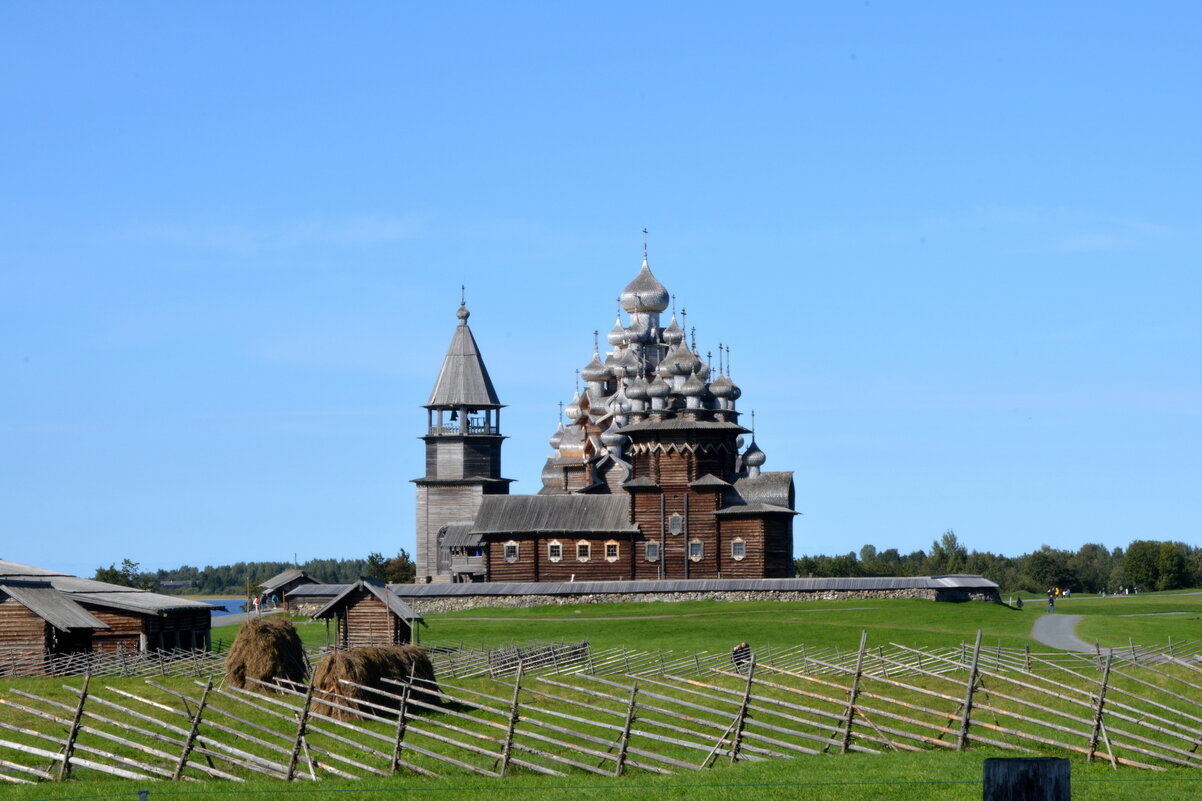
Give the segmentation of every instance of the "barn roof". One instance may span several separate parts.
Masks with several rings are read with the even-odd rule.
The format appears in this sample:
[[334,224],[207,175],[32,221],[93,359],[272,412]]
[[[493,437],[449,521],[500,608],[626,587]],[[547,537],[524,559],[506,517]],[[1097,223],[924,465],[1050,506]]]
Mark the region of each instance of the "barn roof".
[[629,498],[626,494],[608,495],[570,494],[566,495],[496,495],[483,497],[471,532],[479,534],[529,532],[638,532],[637,527],[630,522]]
[[289,582],[302,577],[314,581],[309,577],[300,568],[292,568],[283,571],[257,585],[265,591],[270,591],[276,589]]
[[460,323],[456,328],[435,385],[426,406],[462,406],[480,408],[501,406],[500,402],[467,321],[466,308],[461,306]]
[[54,590],[69,596],[73,601],[142,614],[152,614],[157,615],[176,610],[205,610],[211,612],[212,607],[207,604],[130,587],[92,580],[0,559],[0,582],[12,580],[35,580],[47,582]]
[[[323,618],[332,617],[350,594],[359,589],[365,590],[383,602],[390,611],[405,620],[419,620],[423,617],[401,600],[383,584],[369,579],[361,579],[353,584],[347,585],[342,585],[343,589],[321,609],[311,616],[315,618]],[[323,585],[328,587],[332,585]]]
[[726,506],[742,504],[766,504],[791,510],[794,506],[793,471],[761,472],[758,476],[743,476],[735,480],[731,490],[726,491],[725,500]]
[[56,590],[47,582],[32,582],[16,580],[9,580],[0,584],[0,592],[6,594],[57,629],[64,631],[77,628],[92,629],[106,629],[110,627],[95,617],[66,595]]

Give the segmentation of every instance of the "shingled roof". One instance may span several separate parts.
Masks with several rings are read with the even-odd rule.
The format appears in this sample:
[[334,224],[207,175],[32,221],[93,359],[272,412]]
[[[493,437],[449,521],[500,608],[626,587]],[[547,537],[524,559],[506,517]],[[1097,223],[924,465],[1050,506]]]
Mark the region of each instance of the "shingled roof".
[[630,522],[629,495],[606,495],[570,494],[566,495],[500,495],[483,497],[471,532],[479,534],[525,532],[637,532],[638,528]]
[[466,322],[466,309],[461,307],[460,324],[456,329],[432,393],[426,406],[466,407],[481,408],[502,406],[489,376],[472,333]]

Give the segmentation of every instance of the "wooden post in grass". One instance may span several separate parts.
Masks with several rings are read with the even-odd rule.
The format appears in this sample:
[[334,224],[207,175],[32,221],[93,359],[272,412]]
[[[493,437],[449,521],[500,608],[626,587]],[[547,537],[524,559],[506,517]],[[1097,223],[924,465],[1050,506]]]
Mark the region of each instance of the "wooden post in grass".
[[866,646],[867,634],[866,630],[862,630],[859,651],[857,656],[856,667],[851,686],[849,690],[847,706],[843,718],[843,729],[840,753],[847,753],[850,744],[852,724],[854,720],[855,708],[859,693],[859,688],[862,672]]
[[1091,762],[1096,752],[1098,742],[1102,727],[1105,698],[1107,690],[1112,658],[1113,654],[1107,653],[1102,680],[1095,705],[1093,721],[1086,760]]
[[632,685],[625,721],[619,742],[619,750],[615,761],[614,776],[623,775],[628,751],[630,731],[636,715],[637,680]]
[[1030,645],[1028,644],[1024,646],[1025,654],[1025,671],[1029,673],[1031,670],[1031,666]]
[[311,678],[305,695],[303,705],[298,717],[297,729],[286,770],[285,780],[290,781],[294,780],[296,767],[301,749],[305,738],[310,711],[311,701],[314,690],[314,682]]
[[524,663],[520,660],[518,663],[513,694],[508,716],[506,733],[501,756],[499,771],[501,777],[506,776],[511,758],[511,753],[515,729],[519,714],[519,697],[524,670]]
[[1038,757],[1021,758],[988,758],[983,761],[983,801],[1071,801],[1070,775],[1070,761],[1064,758]]
[[212,679],[207,682],[198,704],[197,711],[192,717],[192,721],[172,777],[173,782],[180,780],[196,741],[200,724],[207,702],[207,697],[212,687]]
[[968,730],[971,723],[972,700],[978,676],[978,662],[980,651],[982,631],[978,630],[971,660],[968,678],[966,684],[966,693],[961,709],[960,724],[956,747],[957,750],[963,750],[968,740]]
[[402,688],[398,712],[397,724],[395,733],[393,750],[390,762],[390,772],[395,774],[399,768],[401,760],[401,753],[407,726],[407,715],[409,699],[413,680],[413,670],[411,666],[409,680]]
[[745,689],[736,721],[732,741],[730,761],[733,763],[738,760],[741,749],[744,729],[745,729],[752,689],[756,658],[753,653],[746,665],[747,671]]
[[71,760],[75,749],[75,744],[78,734],[86,700],[88,696],[88,692],[91,674],[87,673],[84,678],[83,687],[73,717],[63,752],[63,759],[57,775],[57,781],[64,781],[70,773]]

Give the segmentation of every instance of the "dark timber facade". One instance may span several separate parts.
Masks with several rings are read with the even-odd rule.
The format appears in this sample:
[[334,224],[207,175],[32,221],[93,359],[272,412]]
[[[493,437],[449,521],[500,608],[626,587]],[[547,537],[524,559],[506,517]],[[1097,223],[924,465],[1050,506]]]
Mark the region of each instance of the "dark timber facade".
[[417,480],[417,582],[557,582],[789,577],[792,567],[792,521],[795,514],[792,472],[762,472],[765,457],[751,430],[741,425],[736,403],[742,393],[730,377],[728,353],[719,344],[717,368],[702,358],[673,313],[668,326],[661,327],[659,315],[669,307],[669,293],[650,271],[645,253],[640,271],[621,294],[621,312],[607,338],[610,348],[603,359],[596,340],[592,360],[579,372],[585,387],[578,387],[550,441],[552,452],[542,471],[543,486],[537,495],[508,495],[508,480],[500,477],[499,400],[467,324],[468,311],[461,304],[458,326],[427,408],[426,476]]

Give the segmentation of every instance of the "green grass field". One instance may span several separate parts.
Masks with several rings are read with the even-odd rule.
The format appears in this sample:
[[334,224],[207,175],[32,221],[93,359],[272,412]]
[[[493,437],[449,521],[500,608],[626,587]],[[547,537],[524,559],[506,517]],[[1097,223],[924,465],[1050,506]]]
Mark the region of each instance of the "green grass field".
[[[150,798],[247,798],[284,794],[290,799],[377,799],[404,792],[459,801],[493,801],[497,798],[599,799],[811,799],[841,801],[884,798],[928,801],[980,798],[981,760],[1007,754],[977,747],[961,753],[938,752],[829,755],[731,765],[663,777],[637,773],[613,779],[584,775],[547,777],[525,774],[497,780],[465,775],[441,779],[410,777],[372,778],[355,781],[324,779],[319,786],[257,778],[239,786],[221,781],[140,783],[97,778],[86,772],[66,783],[4,788],[0,796],[17,801],[81,798],[137,798],[136,789],[150,789]],[[525,609],[482,609],[430,616],[421,637],[426,643],[488,645],[544,641],[590,641],[595,650],[621,646],[639,650],[725,651],[742,639],[756,647],[807,644],[855,649],[862,629],[868,631],[870,643],[936,647],[971,642],[980,628],[985,643],[1048,650],[1029,639],[1031,624],[1044,613],[1040,597],[1033,597],[1022,611],[981,603],[939,604],[926,601],[861,601],[729,603],[711,602],[550,606]],[[1081,596],[1059,602],[1058,613],[1085,615],[1079,635],[1106,645],[1125,645],[1129,638],[1143,645],[1199,639],[1202,595],[1164,593],[1116,598]],[[1137,794],[1156,799],[1188,799],[1202,795],[1202,771],[1173,767],[1160,774],[1125,768],[1116,772],[1103,763],[1088,765],[1077,755],[1073,759],[1074,799],[1127,799]],[[47,695],[62,693],[61,684],[80,684],[78,679],[0,679],[0,698],[11,688]],[[307,645],[322,645],[326,639],[324,622],[297,623]],[[154,694],[141,679],[107,679],[106,684],[154,698]],[[212,639],[232,642],[237,627],[215,628]],[[0,721],[20,719],[0,705]],[[191,682],[176,679],[181,690]]]

